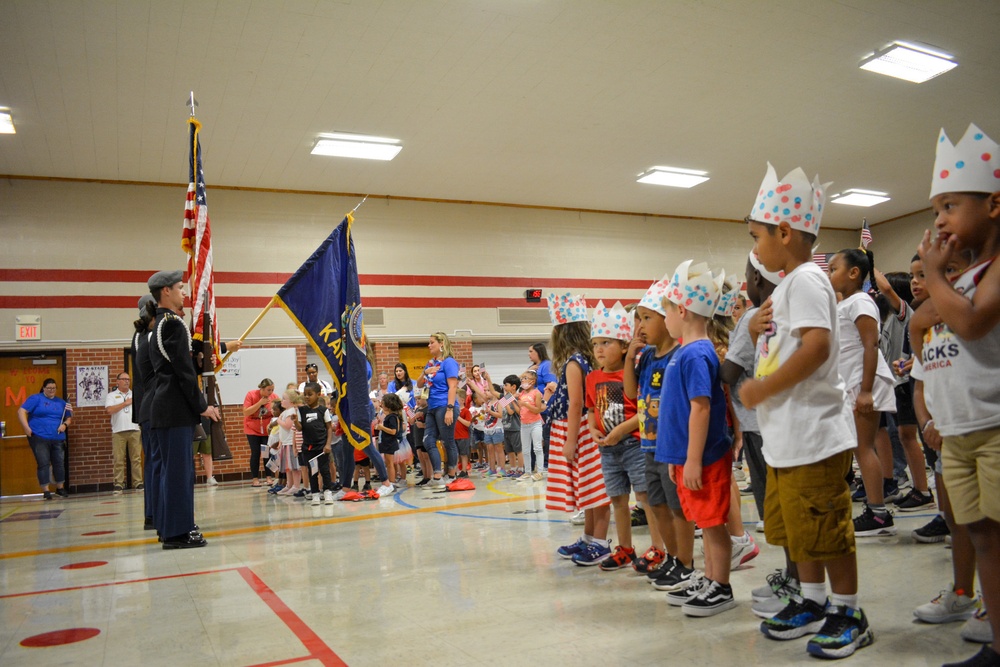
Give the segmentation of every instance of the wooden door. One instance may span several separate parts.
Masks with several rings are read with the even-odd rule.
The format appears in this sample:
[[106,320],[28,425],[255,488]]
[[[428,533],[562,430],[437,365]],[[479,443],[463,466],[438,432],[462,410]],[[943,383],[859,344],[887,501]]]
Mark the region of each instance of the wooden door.
[[430,359],[430,355],[426,343],[422,344],[403,344],[399,345],[399,361],[406,365],[410,378],[416,383],[417,380],[423,373],[424,368]]
[[17,410],[30,395],[40,391],[43,379],[55,378],[59,396],[65,397],[65,385],[64,378],[65,358],[59,353],[43,356],[39,353],[14,354],[0,357],[0,389],[3,393],[3,402],[0,406],[0,418],[4,422],[5,434],[0,443],[0,495],[4,496],[39,493],[35,460],[17,415]]

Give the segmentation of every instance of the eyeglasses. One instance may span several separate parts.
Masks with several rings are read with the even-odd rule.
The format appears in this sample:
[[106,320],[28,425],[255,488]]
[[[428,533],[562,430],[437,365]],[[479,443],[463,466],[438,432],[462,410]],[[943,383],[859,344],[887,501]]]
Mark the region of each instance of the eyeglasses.
[[318,370],[318,366],[315,364],[308,364],[304,367],[306,371],[313,370]]

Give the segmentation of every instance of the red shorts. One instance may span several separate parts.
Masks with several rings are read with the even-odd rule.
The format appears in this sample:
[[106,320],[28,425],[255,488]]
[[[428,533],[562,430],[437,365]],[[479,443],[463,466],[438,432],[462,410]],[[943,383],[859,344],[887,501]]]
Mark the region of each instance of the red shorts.
[[688,490],[683,483],[683,466],[679,465],[675,466],[675,475],[678,495],[682,509],[686,518],[697,523],[698,527],[704,529],[727,523],[731,502],[732,464],[732,454],[731,449],[719,459],[702,470],[702,489],[698,491]]

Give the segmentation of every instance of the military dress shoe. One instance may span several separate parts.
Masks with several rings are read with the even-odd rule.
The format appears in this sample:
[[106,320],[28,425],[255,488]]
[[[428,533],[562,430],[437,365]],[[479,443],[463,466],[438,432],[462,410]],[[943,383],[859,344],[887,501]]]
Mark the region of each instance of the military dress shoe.
[[207,545],[207,541],[199,534],[190,534],[177,538],[171,538],[163,541],[163,550],[174,549],[183,549],[203,547]]
[[144,530],[154,530],[155,526],[152,517],[146,517],[144,523]]

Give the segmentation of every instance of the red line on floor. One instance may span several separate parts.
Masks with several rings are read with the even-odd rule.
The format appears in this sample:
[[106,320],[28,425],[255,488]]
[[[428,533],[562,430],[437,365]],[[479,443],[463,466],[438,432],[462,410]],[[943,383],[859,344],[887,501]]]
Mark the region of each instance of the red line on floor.
[[81,590],[120,585],[172,579],[186,577],[227,572],[242,569],[237,567],[180,574],[167,575],[123,581],[68,587],[38,591],[32,591],[12,594],[0,595],[0,599],[23,597],[46,594]]
[[[263,602],[281,619],[293,634],[300,640],[310,653],[310,658],[317,659],[324,665],[328,667],[347,667],[346,663],[304,622],[248,567],[238,567],[237,570]],[[287,664],[278,662],[269,664]]]

